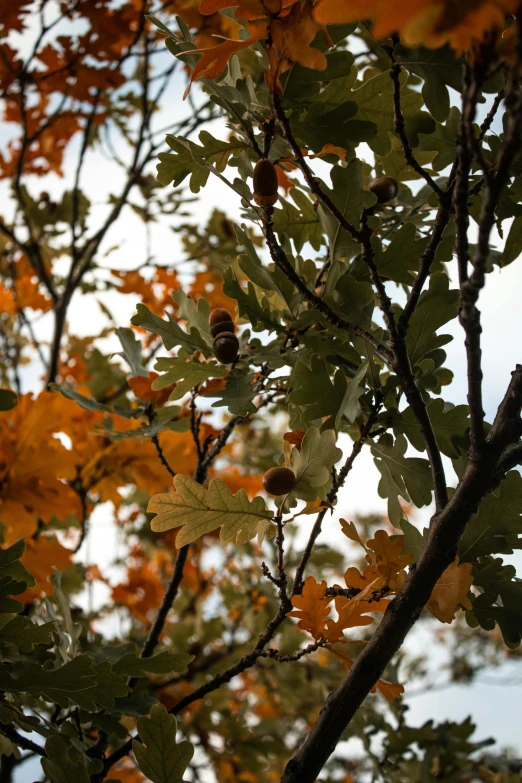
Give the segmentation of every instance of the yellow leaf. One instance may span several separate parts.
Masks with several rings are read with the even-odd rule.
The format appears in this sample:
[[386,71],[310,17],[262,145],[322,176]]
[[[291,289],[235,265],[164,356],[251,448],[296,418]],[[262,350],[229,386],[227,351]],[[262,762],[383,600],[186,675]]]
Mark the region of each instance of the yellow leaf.
[[221,528],[220,538],[223,543],[237,538],[243,543],[256,535],[259,522],[270,519],[273,514],[267,510],[264,500],[259,496],[250,501],[245,490],[241,488],[234,496],[226,484],[219,479],[212,479],[207,489],[188,476],[177,474],[173,479],[175,492],[158,494],[152,497],[148,505],[147,511],[157,515],[151,523],[152,531],[159,532],[182,526],[176,538],[176,546],[179,548],[218,528]]
[[471,609],[472,605],[467,595],[472,583],[472,564],[465,564],[459,565],[458,555],[455,560],[448,567],[437,582],[427,603],[426,607],[436,618],[445,623],[451,623],[454,618],[456,610],[459,605],[466,609]]

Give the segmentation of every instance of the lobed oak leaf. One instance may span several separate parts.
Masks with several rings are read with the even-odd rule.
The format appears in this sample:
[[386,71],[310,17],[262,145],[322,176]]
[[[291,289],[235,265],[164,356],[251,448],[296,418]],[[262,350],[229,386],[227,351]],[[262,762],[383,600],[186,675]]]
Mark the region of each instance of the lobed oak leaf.
[[330,612],[329,604],[333,601],[331,597],[326,597],[326,593],[327,585],[325,581],[317,583],[314,577],[310,576],[305,581],[301,595],[296,595],[292,597],[292,605],[296,608],[287,615],[298,618],[297,624],[300,629],[309,632],[316,641],[325,636],[325,624]]
[[473,581],[472,572],[473,566],[469,563],[459,565],[458,555],[453,562],[448,566],[437,582],[425,607],[440,621],[446,623],[451,623],[454,619],[456,610],[459,605],[466,609],[472,609],[472,604],[467,596]]
[[267,32],[267,25],[263,22],[248,25],[248,29],[251,35],[247,39],[241,40],[236,40],[228,39],[214,47],[192,50],[193,53],[202,55],[191,73],[190,81],[185,91],[183,98],[186,98],[194,81],[201,78],[213,79],[219,77],[224,70],[230,58],[237,52],[249,47],[254,43],[264,37]]
[[328,41],[330,39],[324,27],[313,17],[313,5],[311,0],[305,0],[305,3],[295,3],[287,15],[273,19],[270,25],[270,38],[267,47],[267,55],[270,67],[265,76],[265,80],[270,90],[274,92],[282,90],[280,76],[297,63],[303,66],[317,70],[322,70],[326,69],[328,62],[324,53],[310,45],[320,30],[324,31]]
[[351,599],[341,596],[335,597],[335,607],[338,614],[338,620],[328,620],[325,635],[329,642],[335,643],[344,639],[343,631],[354,627],[366,626],[374,622],[374,618],[371,617],[366,613],[374,611],[373,604],[362,600],[361,597],[372,585],[371,583],[362,593]]
[[159,377],[158,373],[150,371],[147,377],[139,376],[131,377],[127,382],[137,398],[147,402],[153,402],[158,407],[163,406],[168,400],[171,392],[173,389],[174,383],[158,391],[153,390],[152,385],[155,380]]
[[272,513],[267,510],[264,500],[258,496],[250,501],[245,490],[241,488],[234,496],[226,484],[219,479],[212,479],[207,489],[190,477],[179,474],[173,478],[175,491],[165,494],[158,494],[150,499],[147,511],[156,515],[151,524],[152,531],[161,532],[177,527],[183,526],[176,538],[176,546],[179,548],[220,527],[220,541],[225,542],[239,538],[243,543],[256,535],[259,523],[272,517]]
[[377,530],[374,537],[366,543],[370,552],[365,556],[370,565],[375,567],[379,574],[382,578],[385,586],[396,588],[396,581],[398,577],[402,587],[403,578],[398,576],[403,572],[404,568],[412,562],[414,558],[413,554],[400,555],[405,545],[404,536],[397,536],[392,540],[389,535],[385,530]]

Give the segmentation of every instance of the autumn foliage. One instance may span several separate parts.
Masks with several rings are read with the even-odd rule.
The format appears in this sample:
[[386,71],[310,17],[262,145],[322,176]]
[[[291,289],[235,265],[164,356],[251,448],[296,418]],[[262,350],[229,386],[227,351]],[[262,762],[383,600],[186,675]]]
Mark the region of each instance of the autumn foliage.
[[[485,753],[470,720],[408,724],[408,695],[430,685],[433,650],[448,683],[471,683],[484,668],[518,660],[522,629],[520,582],[508,556],[521,547],[522,366],[516,365],[490,419],[486,421],[480,302],[490,274],[518,262],[522,244],[522,39],[519,0],[235,0],[41,0],[3,2],[0,17],[0,102],[5,131],[0,138],[0,504],[0,781],[44,778],[52,783],[208,783],[401,783],[405,780],[514,783],[522,764],[502,750]],[[349,491],[354,463],[366,459],[367,507],[353,509]],[[459,333],[466,371],[450,365],[445,347]],[[454,372],[467,384],[467,396],[450,401]],[[417,654],[405,640],[409,631],[431,641]],[[493,250],[495,227],[505,244]]]

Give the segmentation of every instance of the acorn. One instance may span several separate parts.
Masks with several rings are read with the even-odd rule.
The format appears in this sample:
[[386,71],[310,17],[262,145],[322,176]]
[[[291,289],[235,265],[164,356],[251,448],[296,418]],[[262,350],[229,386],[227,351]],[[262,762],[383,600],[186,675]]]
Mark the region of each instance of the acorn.
[[388,176],[385,176],[372,180],[369,185],[369,190],[377,196],[378,203],[382,204],[390,201],[396,197],[398,190],[398,185],[395,179]]
[[232,317],[227,309],[221,308],[216,308],[211,311],[209,321],[211,334],[214,338],[223,332],[235,332],[235,326],[232,320]]
[[268,494],[275,496],[286,495],[294,489],[296,482],[295,475],[292,470],[286,467],[275,467],[270,469],[264,474],[262,482],[265,490]]
[[235,360],[238,354],[239,342],[236,336],[233,332],[222,332],[214,339],[214,349],[217,360],[222,364],[230,364]]
[[276,168],[270,160],[264,158],[259,160],[254,169],[253,179],[254,193],[254,200],[258,206],[265,207],[273,205],[276,203],[278,196],[278,180]]

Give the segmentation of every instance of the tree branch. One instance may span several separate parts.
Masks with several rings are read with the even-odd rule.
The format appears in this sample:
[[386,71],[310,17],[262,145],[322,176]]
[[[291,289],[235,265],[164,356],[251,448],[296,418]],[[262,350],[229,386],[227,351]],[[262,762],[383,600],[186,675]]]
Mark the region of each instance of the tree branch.
[[498,486],[504,475],[500,470],[505,449],[520,426],[520,412],[522,405],[522,366],[517,366],[503,401],[500,405],[484,449],[476,461],[470,461],[454,494],[443,510],[432,518],[429,535],[415,568],[411,569],[405,584],[391,603],[373,637],[361,652],[340,687],[329,695],[316,723],[302,747],[288,763],[280,783],[314,783],[349,723],[393,656],[398,651],[411,628],[417,620],[435,585],[445,569],[454,558],[458,542],[469,520],[485,496]]
[[273,104],[277,118],[282,128],[285,137],[292,149],[297,164],[301,170],[310,189],[334,216],[342,227],[357,241],[361,241],[361,234],[355,227],[348,222],[342,213],[330,198],[324,191],[318,181],[314,178],[313,173],[309,167],[292,132],[289,120],[284,110],[279,93],[275,92],[273,95]]
[[328,322],[340,329],[345,330],[361,337],[373,346],[381,358],[389,365],[393,362],[392,352],[373,335],[369,331],[338,316],[324,301],[309,290],[305,283],[299,276],[288,260],[277,240],[273,229],[272,214],[272,208],[268,206],[265,210],[265,233],[268,247],[272,258],[275,264],[294,285],[308,303],[325,317]]

